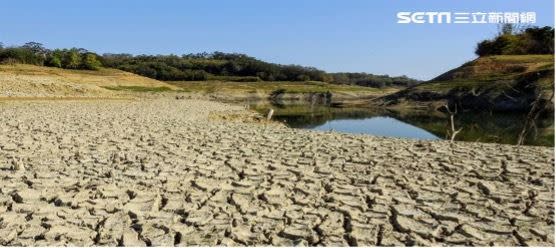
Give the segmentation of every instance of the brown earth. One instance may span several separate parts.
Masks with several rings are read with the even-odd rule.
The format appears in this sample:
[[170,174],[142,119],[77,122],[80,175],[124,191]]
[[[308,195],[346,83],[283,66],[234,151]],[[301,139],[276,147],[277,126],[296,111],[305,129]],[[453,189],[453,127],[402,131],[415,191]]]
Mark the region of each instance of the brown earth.
[[87,98],[106,97],[110,98],[123,96],[122,92],[109,90],[103,87],[114,87],[129,86],[153,88],[160,87],[167,87],[171,89],[176,89],[176,87],[162,82],[119,70],[104,68],[98,71],[76,70],[72,70],[30,65],[16,64],[14,65],[0,65],[0,97],[5,99],[14,98],[75,98],[83,97]]
[[281,125],[255,122],[255,114],[236,106],[198,100],[151,99],[147,100],[95,101],[11,101],[0,103],[0,213],[0,245],[22,246],[95,245],[155,246],[192,245],[436,245],[520,246],[527,245],[554,246],[554,154],[552,148],[461,142],[423,141],[291,129]]
[[374,102],[395,108],[412,107],[418,106],[433,109],[439,109],[448,103],[453,109],[456,104],[460,109],[466,109],[478,111],[496,111],[529,112],[533,102],[539,101],[542,108],[549,112],[554,112],[554,55],[498,55],[477,58],[443,74],[429,81],[378,99]]

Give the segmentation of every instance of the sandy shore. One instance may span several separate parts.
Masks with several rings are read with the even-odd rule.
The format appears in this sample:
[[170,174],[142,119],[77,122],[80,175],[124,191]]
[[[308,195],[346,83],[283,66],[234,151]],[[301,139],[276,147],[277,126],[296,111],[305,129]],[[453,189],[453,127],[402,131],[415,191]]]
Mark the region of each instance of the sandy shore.
[[113,245],[327,245],[554,245],[554,156],[552,148],[457,142],[453,144],[444,141],[430,142],[297,130],[278,125],[243,121],[255,115],[237,107],[208,101],[167,99],[134,101],[0,101],[0,245]]

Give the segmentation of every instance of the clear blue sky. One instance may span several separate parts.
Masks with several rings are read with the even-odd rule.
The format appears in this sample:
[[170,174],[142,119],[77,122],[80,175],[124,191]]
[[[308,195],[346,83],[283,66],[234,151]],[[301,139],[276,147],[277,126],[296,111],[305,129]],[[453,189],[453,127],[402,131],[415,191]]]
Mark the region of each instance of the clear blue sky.
[[396,13],[400,11],[435,11],[474,12],[537,11],[537,25],[554,25],[554,0],[319,0],[263,0],[133,1],[55,1],[4,1],[0,3],[0,41],[7,45],[21,44],[28,41],[42,42],[47,48],[80,47],[100,53],[110,52],[140,54],[178,54],[207,51],[241,52],[269,62],[313,66],[331,72],[345,71],[395,75],[406,75],[421,79],[428,79],[473,58],[473,50],[477,41],[491,37],[498,31],[494,24],[408,25],[397,24]]

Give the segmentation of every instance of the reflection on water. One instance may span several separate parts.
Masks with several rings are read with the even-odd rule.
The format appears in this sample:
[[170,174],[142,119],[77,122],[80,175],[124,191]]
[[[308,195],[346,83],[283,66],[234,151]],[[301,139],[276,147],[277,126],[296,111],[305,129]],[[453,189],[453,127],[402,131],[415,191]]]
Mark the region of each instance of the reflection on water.
[[323,124],[312,128],[312,129],[324,131],[336,131],[352,133],[369,134],[381,136],[422,139],[437,139],[439,138],[427,131],[403,122],[391,117],[379,116],[375,117],[371,117],[363,119],[353,120],[350,119],[330,120]]
[[[273,119],[285,122],[289,127],[312,129],[326,131],[332,130],[337,132],[360,133],[380,136],[422,139],[443,139],[447,137],[447,130],[449,130],[449,119],[447,115],[441,112],[427,113],[408,110],[404,112],[398,112],[390,110],[365,108],[338,108],[321,105],[263,105],[251,104],[252,108],[262,113],[266,114],[270,108],[274,109]],[[456,128],[463,128],[457,136],[455,140],[515,144],[522,129],[526,114],[486,113],[460,113],[455,118]],[[525,144],[531,145],[554,146],[554,128],[553,115],[537,121],[535,129],[529,131]]]

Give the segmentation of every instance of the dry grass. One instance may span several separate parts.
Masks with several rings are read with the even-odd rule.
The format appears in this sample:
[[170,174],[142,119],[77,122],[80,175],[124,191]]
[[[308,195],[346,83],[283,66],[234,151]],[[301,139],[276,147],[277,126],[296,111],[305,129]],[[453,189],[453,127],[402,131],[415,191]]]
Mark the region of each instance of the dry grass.
[[133,87],[161,89],[161,88],[174,90],[179,88],[166,83],[134,74],[115,69],[110,69],[104,68],[98,71],[78,70],[72,70],[39,66],[19,64],[13,65],[0,65],[0,97],[40,97],[44,98],[53,97],[112,97],[118,93],[107,88]]
[[290,93],[294,94],[301,93],[324,93],[329,92],[334,94],[347,95],[384,95],[399,90],[392,88],[387,88],[381,89],[368,87],[345,85],[339,85],[320,82],[281,82],[277,81],[273,82],[225,82],[215,81],[187,82],[182,81],[178,82],[169,82],[176,86],[181,87],[184,91],[213,94],[231,94],[242,95],[255,94],[267,96],[276,91],[281,91],[284,93]]
[[98,86],[132,86],[155,87],[163,87],[176,88],[163,82],[116,69],[104,68],[97,71],[83,70],[73,70],[31,65],[19,64],[14,65],[0,65],[0,74],[23,75],[28,75],[39,76],[43,78],[51,78],[57,80],[62,80],[74,83],[95,85]]
[[[554,70],[554,55],[499,55],[497,56],[490,56],[479,58],[467,63],[436,78],[429,82],[420,85],[414,88],[420,90],[448,91],[458,87],[471,89],[480,87],[497,88],[501,90],[512,88],[516,80],[528,74],[539,72],[545,70]],[[546,77],[539,78],[538,81],[542,86],[546,84],[548,88],[552,86],[552,81],[553,75]]]

